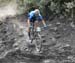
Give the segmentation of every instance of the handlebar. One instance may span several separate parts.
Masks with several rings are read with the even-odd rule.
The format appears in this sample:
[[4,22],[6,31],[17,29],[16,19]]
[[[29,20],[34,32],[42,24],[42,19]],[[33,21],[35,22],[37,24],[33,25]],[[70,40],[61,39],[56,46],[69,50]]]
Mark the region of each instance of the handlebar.
[[[38,32],[42,32],[40,31],[45,30],[44,27],[37,27],[36,31]],[[49,27],[52,25],[50,24],[48,25],[46,26]],[[33,28],[33,26],[30,26],[30,28]]]

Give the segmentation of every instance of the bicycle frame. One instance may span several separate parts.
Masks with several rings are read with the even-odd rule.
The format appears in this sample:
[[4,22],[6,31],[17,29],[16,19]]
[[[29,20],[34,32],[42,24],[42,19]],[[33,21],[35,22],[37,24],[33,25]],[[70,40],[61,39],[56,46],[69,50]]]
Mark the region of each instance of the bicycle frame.
[[41,40],[41,35],[40,34],[41,30],[39,26],[39,29],[37,26],[38,30],[35,30],[34,26],[34,22],[33,21],[31,28],[30,27],[30,32],[32,32],[33,38],[32,40],[31,38],[31,44],[33,40],[37,38],[35,37],[38,36]]
[[[39,50],[41,51],[42,50],[42,37],[40,33],[41,31],[37,31],[35,30],[34,25],[36,23],[32,22],[32,25],[30,29],[30,32],[31,34],[30,35],[32,35],[34,37],[31,39],[31,43],[33,43],[34,40],[36,41],[36,46],[38,47],[37,43],[38,43],[38,40],[36,36],[38,36],[39,40],[41,40],[39,41],[39,45],[40,47],[39,47]],[[40,27],[43,31],[44,27]],[[51,25],[48,25],[48,26],[51,26]],[[32,33],[31,32],[32,32]],[[41,41],[41,42],[40,41]]]
[[[40,47],[39,48],[41,51],[41,47],[42,43],[40,42],[41,40],[42,39],[40,33],[42,31],[39,31],[35,30],[34,25],[36,23],[32,22],[31,24],[33,25],[30,27],[30,36],[33,37],[31,39],[31,43],[33,43],[34,39],[36,43],[35,44],[36,48],[38,45],[37,45],[38,43]],[[40,41],[38,41],[39,39]],[[31,35],[32,35],[33,36],[31,36]]]

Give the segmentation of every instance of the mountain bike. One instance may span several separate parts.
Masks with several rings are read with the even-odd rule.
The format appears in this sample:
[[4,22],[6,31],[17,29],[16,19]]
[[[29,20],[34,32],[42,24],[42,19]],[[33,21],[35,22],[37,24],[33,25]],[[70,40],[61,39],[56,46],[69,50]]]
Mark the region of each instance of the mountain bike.
[[35,42],[35,48],[39,48],[38,49],[40,53],[42,45],[41,39],[42,39],[40,32],[41,32],[41,28],[39,27],[38,26],[35,30],[34,25],[34,23],[32,23],[32,26],[30,28],[30,37],[31,43]]
[[[31,42],[31,44],[35,42],[35,48],[38,48],[38,52],[42,52],[42,36],[41,31],[44,30],[44,27],[37,27],[35,30],[34,25],[34,21],[30,27],[30,37],[29,35]],[[30,50],[31,48],[30,52],[34,51],[33,50],[31,47]],[[49,26],[51,25],[47,25],[47,27]]]

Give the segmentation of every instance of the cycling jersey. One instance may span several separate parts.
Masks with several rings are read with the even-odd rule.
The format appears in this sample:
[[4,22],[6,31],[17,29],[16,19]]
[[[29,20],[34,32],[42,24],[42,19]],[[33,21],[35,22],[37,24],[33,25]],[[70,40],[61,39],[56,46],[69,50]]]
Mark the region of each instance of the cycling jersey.
[[31,22],[38,20],[36,21],[42,21],[43,18],[42,17],[40,13],[38,16],[35,16],[35,12],[33,11],[32,11],[28,14],[28,18],[30,19],[30,23]]

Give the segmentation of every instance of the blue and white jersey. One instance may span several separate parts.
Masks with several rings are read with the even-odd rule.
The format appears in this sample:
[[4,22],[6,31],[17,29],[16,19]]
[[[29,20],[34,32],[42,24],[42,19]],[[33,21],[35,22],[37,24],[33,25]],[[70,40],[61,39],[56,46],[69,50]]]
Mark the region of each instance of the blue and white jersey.
[[35,12],[33,11],[32,11],[28,14],[28,19],[29,17],[30,21],[35,20],[41,21],[43,18],[41,14],[40,14],[37,16],[35,16]]

